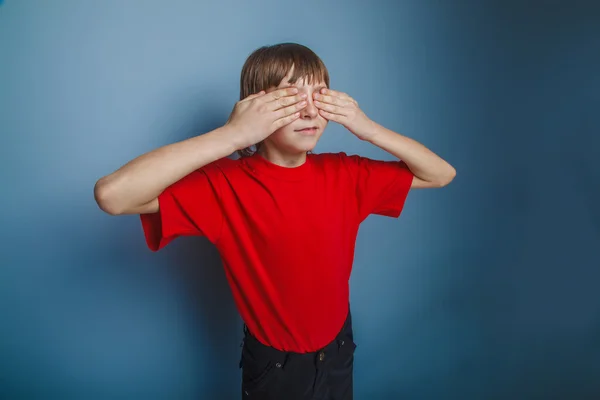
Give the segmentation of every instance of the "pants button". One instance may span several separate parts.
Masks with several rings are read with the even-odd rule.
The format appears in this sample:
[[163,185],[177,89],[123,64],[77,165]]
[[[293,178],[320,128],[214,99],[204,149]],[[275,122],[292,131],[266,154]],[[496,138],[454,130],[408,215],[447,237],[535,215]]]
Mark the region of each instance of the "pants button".
[[320,352],[319,356],[319,360],[322,361],[323,361],[325,357],[325,353],[324,352]]

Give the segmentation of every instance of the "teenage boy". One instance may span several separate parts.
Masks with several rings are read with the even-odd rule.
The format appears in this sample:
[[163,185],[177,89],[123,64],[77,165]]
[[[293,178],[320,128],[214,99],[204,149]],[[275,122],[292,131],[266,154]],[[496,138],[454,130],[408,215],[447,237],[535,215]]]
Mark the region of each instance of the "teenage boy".
[[[139,214],[148,247],[156,252],[180,235],[204,236],[218,248],[237,307],[244,322],[245,337],[240,364],[242,371],[242,397],[248,399],[351,399],[353,395],[353,363],[355,346],[349,303],[349,280],[353,262],[355,242],[360,223],[371,214],[399,217],[410,188],[438,188],[447,185],[455,176],[454,168],[420,143],[387,129],[368,118],[350,95],[329,88],[329,74],[322,60],[307,47],[292,42],[259,48],[250,55],[242,68],[240,98],[226,123],[213,131],[156,149],[129,162],[96,183],[95,198],[101,209],[112,215]],[[380,148],[397,157],[397,161],[383,161],[342,153],[315,154],[311,153],[329,121],[337,122],[359,138]],[[241,157],[235,160],[227,157],[236,151]]]

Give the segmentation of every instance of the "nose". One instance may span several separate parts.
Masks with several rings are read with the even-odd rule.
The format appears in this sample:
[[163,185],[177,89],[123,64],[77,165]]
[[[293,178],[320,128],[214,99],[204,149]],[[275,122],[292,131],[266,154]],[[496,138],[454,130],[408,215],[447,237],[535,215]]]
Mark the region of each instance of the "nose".
[[313,119],[317,117],[318,115],[318,110],[314,103],[313,97],[309,95],[306,99],[307,103],[307,106],[302,110],[301,114],[301,118],[304,119]]

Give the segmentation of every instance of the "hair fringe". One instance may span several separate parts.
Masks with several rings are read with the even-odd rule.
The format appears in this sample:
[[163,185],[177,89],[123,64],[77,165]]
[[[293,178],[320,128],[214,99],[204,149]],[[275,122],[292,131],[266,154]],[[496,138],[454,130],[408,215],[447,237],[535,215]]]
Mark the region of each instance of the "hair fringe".
[[[240,82],[240,101],[252,94],[278,86],[293,66],[294,70],[289,82],[293,84],[299,79],[306,78],[310,84],[316,80],[323,81],[328,88],[330,84],[329,73],[325,65],[318,55],[306,46],[296,43],[287,42],[268,46],[263,46],[253,51],[246,60],[241,71]],[[253,146],[236,151],[242,157],[253,156],[258,150],[263,142],[259,142]]]

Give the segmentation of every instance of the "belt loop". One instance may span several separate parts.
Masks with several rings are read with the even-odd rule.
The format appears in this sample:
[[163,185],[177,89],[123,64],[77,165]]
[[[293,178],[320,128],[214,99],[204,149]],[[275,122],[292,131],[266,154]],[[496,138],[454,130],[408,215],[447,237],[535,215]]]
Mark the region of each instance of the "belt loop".
[[289,352],[285,352],[282,359],[281,366],[282,369],[285,369],[285,367],[288,362],[290,354]]

